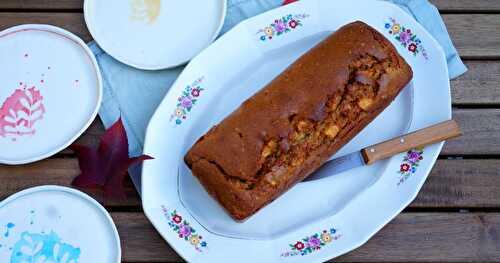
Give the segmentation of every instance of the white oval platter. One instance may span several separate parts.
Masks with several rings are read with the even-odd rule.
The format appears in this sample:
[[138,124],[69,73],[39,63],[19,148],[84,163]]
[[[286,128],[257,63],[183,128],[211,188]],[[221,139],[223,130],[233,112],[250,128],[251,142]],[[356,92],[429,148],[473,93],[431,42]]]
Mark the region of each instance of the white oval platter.
[[450,89],[445,57],[441,47],[414,19],[394,5],[381,1],[358,1],[365,7],[361,10],[354,1],[303,0],[265,13],[244,21],[220,38],[191,61],[171,88],[154,115],[148,127],[144,151],[156,159],[144,163],[142,178],[143,208],[147,216],[159,232],[180,255],[188,261],[213,262],[224,261],[253,262],[292,262],[304,260],[311,262],[325,261],[357,248],[364,243],[406,207],[416,196],[428,175],[442,147],[441,143],[397,155],[385,161],[318,180],[300,183],[243,223],[234,222],[200,185],[183,162],[183,156],[197,139],[235,109],[245,100],[269,82],[302,54],[342,25],[358,20],[364,21],[382,33],[392,42],[414,71],[414,79],[389,107],[335,156],[341,156],[371,144],[446,120],[451,118]]

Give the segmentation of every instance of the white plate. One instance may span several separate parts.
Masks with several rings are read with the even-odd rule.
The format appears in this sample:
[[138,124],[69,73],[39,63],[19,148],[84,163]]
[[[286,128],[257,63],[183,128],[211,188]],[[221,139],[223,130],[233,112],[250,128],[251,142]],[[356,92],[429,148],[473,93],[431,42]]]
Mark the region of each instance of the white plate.
[[96,201],[82,192],[69,188],[57,186],[42,186],[25,190],[15,194],[0,203],[0,262],[10,262],[14,263],[21,262],[89,262],[101,263],[120,262],[121,258],[120,242],[116,227],[107,211]]
[[[242,102],[264,86],[307,50],[344,24],[358,20],[368,23],[390,39],[414,70],[414,77],[411,83],[384,112],[335,156],[340,156],[371,144],[451,118],[451,107],[448,75],[444,53],[435,40],[411,17],[394,5],[381,1],[349,1],[305,0],[276,9],[243,22],[222,37],[191,61],[170,90],[152,118],[147,131],[145,153],[155,156],[155,160],[144,163],[142,187],[144,211],[159,232],[180,255],[189,261],[213,262],[224,261],[253,262],[282,262],[302,260],[309,262],[324,261],[347,252],[363,244],[413,200],[422,186],[442,147],[442,143],[426,147],[422,150],[401,154],[373,165],[352,170],[331,177],[299,184],[243,223],[234,222],[200,185],[183,162],[183,156],[197,139],[231,112]],[[397,39],[404,27],[405,33],[401,37],[410,41],[406,47]],[[279,21],[286,20],[288,30],[278,34],[283,28]],[[412,53],[414,46],[419,53]],[[199,235],[205,243],[201,245]]]
[[11,164],[21,164],[35,161],[48,157],[65,148],[83,133],[96,116],[101,101],[102,93],[101,75],[96,61],[92,53],[82,40],[73,34],[63,29],[47,25],[21,25],[0,32],[0,67],[2,71],[0,78],[0,163]]
[[85,0],[84,7],[85,21],[90,32],[99,45],[109,54],[121,62],[140,69],[155,70],[173,67],[187,62],[213,41],[222,28],[226,12],[226,0],[206,0],[202,1],[188,0],[101,0]]

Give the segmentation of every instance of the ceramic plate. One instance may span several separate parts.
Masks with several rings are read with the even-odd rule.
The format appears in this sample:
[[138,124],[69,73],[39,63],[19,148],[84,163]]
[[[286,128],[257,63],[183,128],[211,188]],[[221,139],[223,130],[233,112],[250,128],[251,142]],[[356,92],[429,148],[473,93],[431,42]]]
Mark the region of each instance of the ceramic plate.
[[47,157],[65,148],[86,130],[96,116],[101,100],[102,92],[101,75],[94,56],[82,40],[68,31],[48,25],[21,25],[0,32],[0,68],[2,72],[0,76],[0,163],[11,164],[20,164],[36,161]]
[[121,256],[120,242],[116,227],[107,211],[96,201],[80,191],[64,187],[54,186],[43,186],[24,190],[0,202],[0,256],[1,262],[21,263],[26,262],[66,262],[70,263],[83,262],[107,263],[114,262],[120,262]]
[[175,0],[85,0],[84,5],[85,21],[90,32],[99,45],[109,54],[123,63],[140,69],[155,70],[167,68],[183,64],[192,58],[213,41],[222,27],[226,12],[226,0],[206,0],[202,1],[188,0],[179,1]]
[[361,9],[351,1],[305,0],[267,12],[243,22],[222,37],[191,61],[170,90],[152,118],[147,131],[145,153],[154,156],[155,160],[144,162],[142,186],[144,211],[159,232],[180,255],[189,261],[212,262],[224,261],[253,262],[285,262],[303,260],[310,262],[325,261],[354,249],[365,242],[393,218],[413,200],[422,186],[442,147],[442,143],[411,151],[374,164],[322,179],[300,183],[243,223],[234,222],[200,185],[183,162],[183,156],[197,139],[235,109],[245,100],[268,83],[301,55],[342,25],[358,20],[368,23],[389,39],[413,68],[414,78],[391,105],[354,139],[337,153],[336,157],[358,150],[368,145],[446,120],[451,118],[449,82],[444,53],[433,38],[412,18],[396,6],[382,1],[360,1],[365,8]]

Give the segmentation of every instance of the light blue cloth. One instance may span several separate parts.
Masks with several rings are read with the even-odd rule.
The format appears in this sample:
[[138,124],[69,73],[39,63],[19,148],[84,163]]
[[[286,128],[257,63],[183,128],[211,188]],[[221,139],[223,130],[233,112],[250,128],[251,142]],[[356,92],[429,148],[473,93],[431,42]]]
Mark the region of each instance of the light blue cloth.
[[[117,61],[100,49],[96,43],[92,42],[88,44],[96,56],[99,65],[102,72],[104,92],[102,105],[99,114],[105,127],[109,127],[121,116],[128,134],[130,156],[141,155],[147,125],[155,110],[183,68],[182,66],[177,68],[159,71],[145,71],[132,68]],[[437,9],[426,0],[391,0],[413,16],[434,36],[444,49],[448,62],[450,78],[456,77],[462,74],[467,70],[460,58],[450,39],[447,31]],[[284,0],[228,0],[227,16],[221,34],[229,30],[240,21],[281,5]],[[129,170],[131,177],[140,193],[140,167],[136,166]]]

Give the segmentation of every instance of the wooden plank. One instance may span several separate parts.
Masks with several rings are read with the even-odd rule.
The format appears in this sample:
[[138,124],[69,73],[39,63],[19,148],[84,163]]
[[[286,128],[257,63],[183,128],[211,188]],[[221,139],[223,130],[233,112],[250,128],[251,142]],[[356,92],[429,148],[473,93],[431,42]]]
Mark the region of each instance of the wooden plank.
[[[86,27],[84,19],[83,14],[79,13],[26,13],[6,12],[0,14],[0,30],[2,30],[16,25],[23,24],[48,24],[57,26],[65,29],[77,35],[82,38],[86,42],[91,41],[92,39]],[[0,0],[1,3],[4,0]]]
[[496,33],[500,27],[500,15],[494,14],[445,14],[443,18],[454,44],[462,57],[475,57],[479,58],[496,57],[496,58],[500,57],[500,34]]
[[[500,207],[500,160],[490,159],[474,159],[472,160],[438,160],[422,190],[415,201],[409,206],[413,208],[438,208],[443,207],[461,209],[465,208]],[[73,158],[59,158],[45,160],[31,165],[15,166],[0,166],[0,200],[16,192],[29,187],[48,184],[70,186],[71,181],[79,174],[79,170],[77,160]],[[121,206],[140,208],[140,201],[128,178],[126,182],[128,199],[105,203],[108,207]],[[103,197],[93,191],[86,191],[99,200],[103,201]]]
[[480,11],[496,12],[500,11],[500,1],[496,0],[430,0],[430,2],[437,6],[440,11],[466,12],[482,12]]
[[[432,261],[443,262],[500,261],[500,214],[496,213],[487,214],[481,213],[403,213],[398,216],[362,247],[336,259],[335,262],[415,262]],[[142,214],[136,213],[113,213],[112,216],[116,223],[122,240],[123,262],[178,262],[183,261],[160,236]],[[283,249],[287,250],[288,244],[283,244]],[[299,235],[297,239],[303,238]]]
[[500,61],[465,61],[468,68],[468,72],[454,80],[451,81],[451,91],[453,104],[457,106],[466,105],[500,105],[500,84]]
[[[83,0],[2,0],[0,3],[0,9],[37,9],[41,10],[66,9],[70,9],[81,10],[83,5]],[[498,0],[431,0],[432,3],[438,7],[440,11],[451,12],[459,12],[500,11],[500,4]]]
[[448,155],[500,155],[500,109],[457,109],[453,111],[453,118],[458,122],[463,134],[463,136],[446,142],[441,154]]
[[[44,185],[55,185],[70,186],[72,181],[80,173],[77,158],[64,158],[60,159],[49,159],[27,165],[17,166],[12,166],[0,165],[0,201],[12,194],[19,191],[30,187]],[[134,206],[138,207],[141,203],[137,193],[133,187],[131,180],[127,178],[125,182],[127,198],[126,200],[104,201],[102,194],[95,191],[88,190],[86,192],[101,202],[108,206]]]
[[43,9],[47,10],[62,9],[72,9],[81,10],[83,7],[83,0],[0,0],[0,9],[24,9],[28,10],[39,9],[43,10]]
[[403,213],[397,217],[363,246],[358,249],[338,258],[335,262],[458,262],[500,262],[500,242],[499,238],[500,228],[500,214],[474,214],[466,213],[462,214],[448,213]]
[[[496,58],[500,57],[500,34],[495,34],[500,26],[500,15],[496,14],[445,14],[443,17],[454,42],[462,56],[466,57],[483,58]],[[91,37],[85,25],[82,13],[19,13],[5,12],[0,17],[0,30],[14,25],[26,23],[44,23],[53,24],[68,29],[81,37],[86,41],[90,41]]]
[[410,206],[412,208],[435,208],[444,207],[460,209],[490,207],[500,207],[500,160],[496,159],[480,160],[438,160],[427,180],[416,199]]

